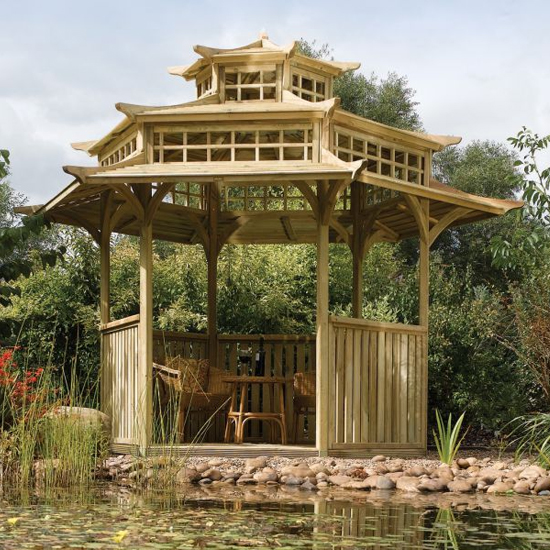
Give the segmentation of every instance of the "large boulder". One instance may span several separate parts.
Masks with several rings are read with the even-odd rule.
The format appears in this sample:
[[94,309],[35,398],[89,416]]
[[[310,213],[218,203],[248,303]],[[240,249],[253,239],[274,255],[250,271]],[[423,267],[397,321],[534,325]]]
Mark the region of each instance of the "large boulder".
[[65,406],[59,406],[49,411],[45,416],[46,418],[55,419],[62,419],[71,421],[82,424],[83,426],[96,427],[100,427],[105,434],[105,435],[110,436],[111,432],[111,424],[110,417],[104,413],[98,410],[90,408]]

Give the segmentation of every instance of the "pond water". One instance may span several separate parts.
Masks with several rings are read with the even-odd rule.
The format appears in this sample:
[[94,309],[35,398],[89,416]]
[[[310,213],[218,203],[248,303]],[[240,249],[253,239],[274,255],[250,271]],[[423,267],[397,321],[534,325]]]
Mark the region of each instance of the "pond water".
[[375,549],[550,549],[550,501],[544,497],[423,495],[410,496],[380,491],[370,493],[331,493],[329,498],[303,491],[280,488],[211,490],[193,487],[183,493],[159,492],[133,493],[116,487],[100,485],[85,491],[58,490],[3,496],[0,511],[0,549],[67,549],[71,548],[234,549],[250,548]]

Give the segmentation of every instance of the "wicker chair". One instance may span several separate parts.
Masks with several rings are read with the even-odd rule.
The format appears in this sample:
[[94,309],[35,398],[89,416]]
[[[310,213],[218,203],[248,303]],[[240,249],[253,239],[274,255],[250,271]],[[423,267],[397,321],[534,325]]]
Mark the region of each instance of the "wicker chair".
[[300,372],[295,374],[293,379],[294,393],[293,406],[294,410],[293,419],[293,434],[295,444],[298,440],[298,425],[299,415],[314,414],[316,406],[316,376],[315,372],[309,373]]
[[167,365],[153,363],[154,372],[162,381],[169,395],[174,392],[178,394],[179,404],[177,423],[178,437],[180,442],[184,442],[184,431],[186,418],[193,412],[210,412],[214,414],[221,412],[225,413],[230,401],[231,387],[223,382],[223,378],[227,373],[220,369],[209,366],[208,360],[204,359],[200,360],[183,358],[177,356],[167,361]]

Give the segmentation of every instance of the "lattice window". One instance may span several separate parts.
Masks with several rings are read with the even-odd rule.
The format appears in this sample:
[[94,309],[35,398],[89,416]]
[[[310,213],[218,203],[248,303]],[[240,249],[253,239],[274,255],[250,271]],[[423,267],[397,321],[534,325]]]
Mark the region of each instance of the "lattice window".
[[[184,206],[201,210],[207,210],[207,185],[199,183],[187,182],[182,182],[176,184],[168,194],[164,197],[164,202]],[[157,189],[159,185],[153,185],[153,189]]]
[[258,211],[306,211],[311,210],[311,206],[303,194],[296,186],[289,184],[282,184],[278,185],[228,185],[221,188],[221,209],[224,211],[243,211],[247,212]]
[[394,147],[390,144],[367,138],[363,135],[354,133],[346,129],[336,127],[334,131],[334,153],[341,159],[347,162],[364,159],[368,159],[367,171],[381,175],[390,177],[411,183],[421,184],[424,170],[424,158],[421,153],[399,149]]
[[188,129],[155,129],[153,143],[153,162],[158,163],[187,162],[259,161],[312,161],[312,133],[311,126],[302,125],[297,127],[289,127],[282,129],[253,129],[244,128],[240,130],[193,131]]
[[294,94],[307,101],[316,102],[324,101],[326,98],[326,92],[328,83],[327,78],[312,72],[296,68],[292,68],[292,85],[291,90]]
[[211,75],[203,80],[199,82],[198,80],[197,83],[197,98],[200,98],[211,93],[212,91],[212,84],[213,80]]
[[136,151],[137,143],[137,138],[134,136],[124,143],[121,147],[116,150],[110,155],[102,160],[101,159],[100,166],[110,166],[119,162],[120,162]]
[[268,68],[246,69],[239,67],[225,67],[224,85],[225,87],[225,101],[271,100],[276,100],[277,75],[275,65]]
[[392,199],[396,199],[400,196],[399,192],[394,190],[368,186],[365,189],[364,198],[364,202],[363,207],[365,207],[385,202]]

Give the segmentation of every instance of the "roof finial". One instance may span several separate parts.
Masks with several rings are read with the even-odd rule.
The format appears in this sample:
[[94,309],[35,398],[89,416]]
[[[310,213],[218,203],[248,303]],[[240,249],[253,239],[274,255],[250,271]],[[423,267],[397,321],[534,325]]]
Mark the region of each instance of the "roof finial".
[[267,33],[265,29],[266,28],[262,28],[262,29],[259,34],[259,39],[266,40],[270,39],[269,38]]

